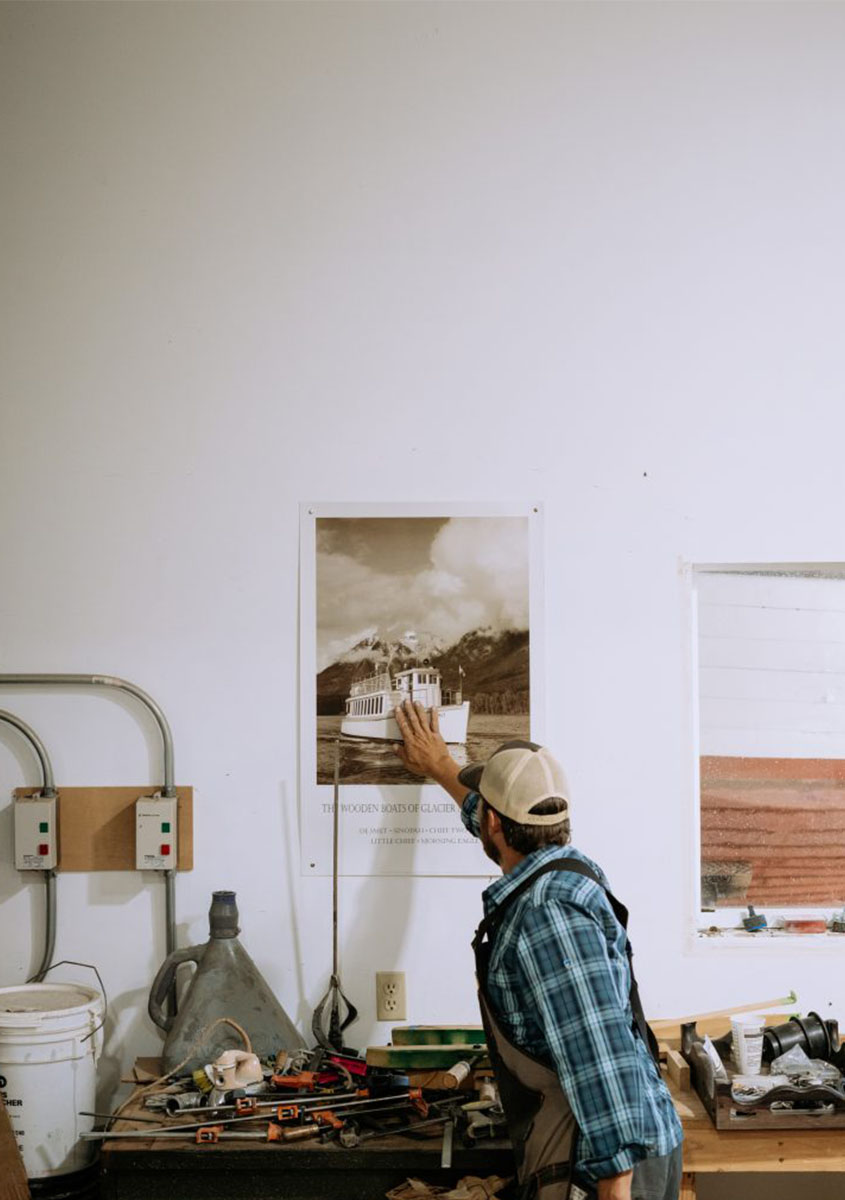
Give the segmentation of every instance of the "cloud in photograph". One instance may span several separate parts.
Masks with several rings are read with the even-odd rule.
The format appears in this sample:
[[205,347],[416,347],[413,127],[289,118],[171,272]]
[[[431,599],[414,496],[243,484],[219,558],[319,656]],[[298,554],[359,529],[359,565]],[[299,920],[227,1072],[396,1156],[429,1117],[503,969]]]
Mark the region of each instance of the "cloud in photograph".
[[432,520],[427,518],[319,519],[317,523],[317,629],[318,671],[362,640],[377,637],[387,641],[407,640],[409,633],[416,633],[420,640],[450,645],[467,632],[479,628],[528,629],[528,520],[524,517],[462,517]]

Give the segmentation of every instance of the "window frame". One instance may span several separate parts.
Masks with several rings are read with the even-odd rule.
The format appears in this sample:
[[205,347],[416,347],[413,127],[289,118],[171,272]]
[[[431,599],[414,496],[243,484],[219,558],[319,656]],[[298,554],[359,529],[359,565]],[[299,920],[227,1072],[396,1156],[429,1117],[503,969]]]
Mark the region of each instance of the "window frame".
[[[745,948],[751,943],[773,946],[782,951],[788,945],[790,953],[797,947],[840,953],[845,942],[845,934],[828,930],[824,933],[802,934],[777,928],[777,920],[823,919],[829,923],[833,915],[844,910],[834,905],[765,906],[768,929],[752,933],[742,928],[742,918],[747,915],[748,906],[727,906],[708,909],[702,907],[701,858],[702,838],[701,781],[700,635],[698,578],[702,574],[710,573],[737,574],[818,574],[828,578],[845,578],[845,563],[727,562],[686,561],[682,565],[682,575],[685,581],[686,620],[684,624],[689,639],[687,658],[688,667],[689,725],[692,801],[690,919],[688,930],[694,945]],[[825,568],[835,568],[835,573],[825,574]]]

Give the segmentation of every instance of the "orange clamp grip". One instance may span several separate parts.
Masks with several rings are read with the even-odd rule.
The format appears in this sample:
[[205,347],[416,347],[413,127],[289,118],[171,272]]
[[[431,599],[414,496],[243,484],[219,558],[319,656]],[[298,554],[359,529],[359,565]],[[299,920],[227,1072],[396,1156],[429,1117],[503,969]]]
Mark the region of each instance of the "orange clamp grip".
[[283,1141],[283,1131],[280,1125],[270,1123],[268,1126],[267,1137],[268,1142]]
[[318,1077],[315,1072],[300,1072],[302,1073],[284,1075],[274,1074],[272,1077],[272,1084],[277,1087],[282,1088],[288,1088],[294,1090],[314,1090]]
[[219,1140],[219,1136],[223,1129],[223,1125],[213,1125],[211,1126],[204,1126],[196,1130],[195,1140],[197,1144],[210,1143],[217,1143]]
[[324,1110],[312,1114],[315,1122],[319,1125],[327,1125],[336,1130],[343,1128],[344,1121],[330,1110]]
[[238,1115],[251,1115],[257,1112],[257,1103],[255,1097],[238,1097],[235,1101],[235,1110]]
[[275,1111],[275,1117],[279,1122],[283,1122],[295,1120],[299,1117],[301,1111],[299,1105],[279,1105]]

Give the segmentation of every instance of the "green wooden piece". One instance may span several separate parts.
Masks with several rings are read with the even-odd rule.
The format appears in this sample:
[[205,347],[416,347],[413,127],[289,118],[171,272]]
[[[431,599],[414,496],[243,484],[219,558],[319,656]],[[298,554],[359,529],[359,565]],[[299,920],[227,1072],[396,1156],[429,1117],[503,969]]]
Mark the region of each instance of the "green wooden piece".
[[395,1027],[391,1030],[391,1040],[394,1046],[412,1045],[416,1046],[435,1045],[470,1045],[487,1044],[483,1025],[411,1025],[407,1026]]
[[[474,1058],[487,1048],[481,1043],[455,1043],[450,1045],[436,1045],[372,1046],[367,1048],[366,1061],[369,1066],[394,1068],[400,1070],[447,1070],[459,1061]],[[475,1066],[489,1065],[486,1058],[477,1062]]]

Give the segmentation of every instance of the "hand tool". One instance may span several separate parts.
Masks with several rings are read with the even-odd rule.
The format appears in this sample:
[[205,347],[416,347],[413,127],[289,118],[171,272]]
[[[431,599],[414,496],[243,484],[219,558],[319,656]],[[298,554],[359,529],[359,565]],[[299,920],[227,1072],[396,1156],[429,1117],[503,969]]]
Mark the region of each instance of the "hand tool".
[[282,1131],[282,1141],[289,1142],[318,1138],[322,1141],[329,1140],[335,1136],[335,1131],[333,1128],[312,1124],[311,1125],[288,1129]]
[[326,1054],[326,1062],[336,1068],[341,1068],[347,1070],[352,1076],[365,1076],[367,1071],[367,1065],[365,1060],[359,1057],[355,1056],[336,1054]]
[[321,1075],[326,1074],[312,1071],[305,1071],[295,1074],[272,1074],[271,1081],[273,1086],[280,1089],[297,1089],[307,1092],[313,1092],[321,1079]]
[[767,928],[767,919],[764,914],[758,914],[752,905],[748,905],[748,914],[742,918],[743,927],[750,932],[756,932]]
[[452,1155],[456,1116],[453,1112],[445,1126],[443,1132],[443,1140],[441,1154],[441,1169],[451,1169],[452,1163]]
[[472,1140],[476,1140],[485,1136],[496,1137],[499,1133],[503,1133],[506,1127],[506,1120],[503,1113],[497,1115],[490,1110],[486,1113],[475,1112],[470,1115],[470,1119],[466,1132],[467,1136]]
[[197,1131],[196,1140],[197,1144],[210,1143],[216,1143],[222,1140],[257,1140],[269,1142],[281,1142],[283,1139],[281,1126],[270,1123],[264,1132],[245,1131],[241,1132],[228,1132],[221,1129],[217,1126],[211,1126]]
[[444,1073],[443,1080],[444,1086],[448,1088],[457,1088],[467,1079],[476,1063],[478,1063],[483,1056],[479,1054],[456,1062]]
[[[271,1108],[276,1106],[281,1102],[316,1103],[324,1105],[334,1099],[354,1098],[360,1093],[354,1088],[319,1093],[305,1092],[297,1092],[290,1095],[261,1098],[255,1098],[256,1108]],[[181,1109],[180,1114],[197,1113],[214,1114],[236,1110],[237,1101],[232,1103],[212,1106],[208,1105]],[[251,1096],[244,1099],[253,1099]]]
[[[295,1108],[298,1116],[313,1117],[318,1112],[347,1110],[352,1109],[356,1112],[363,1110],[382,1112],[395,1111],[404,1107],[413,1106],[423,1116],[427,1115],[428,1107],[420,1089],[416,1089],[403,1096],[379,1097],[372,1099],[349,1100],[343,1103],[335,1105],[328,1111],[323,1098],[321,1109],[319,1104],[303,1105],[275,1105],[278,1119],[284,1121],[292,1119],[291,1110]],[[129,1131],[124,1133],[95,1131],[79,1134],[83,1140],[102,1140],[112,1138],[158,1137],[165,1134],[194,1132],[199,1129],[208,1127],[213,1121],[183,1125],[159,1126],[139,1131]],[[214,1119],[214,1123],[230,1126],[268,1118],[268,1113],[257,1113],[251,1115]]]
[[[341,742],[338,738],[335,743],[333,823],[333,948],[332,971],[329,988],[314,1010],[312,1021],[312,1031],[319,1045],[329,1051],[344,1053],[343,1036],[344,1030],[358,1018],[358,1012],[342,991],[339,975],[338,958],[338,862],[339,832],[339,789],[341,750]],[[329,1030],[325,1032],[322,1025],[323,1013],[329,1007]],[[346,1015],[341,1022],[340,1008],[341,1002],[346,1006]]]
[[356,1128],[349,1128],[349,1124],[339,1133],[339,1142],[347,1148],[355,1148],[360,1142],[370,1140],[404,1134],[435,1125],[451,1122],[451,1116],[443,1116],[424,1120],[395,1128],[370,1131],[363,1133],[359,1133]]

